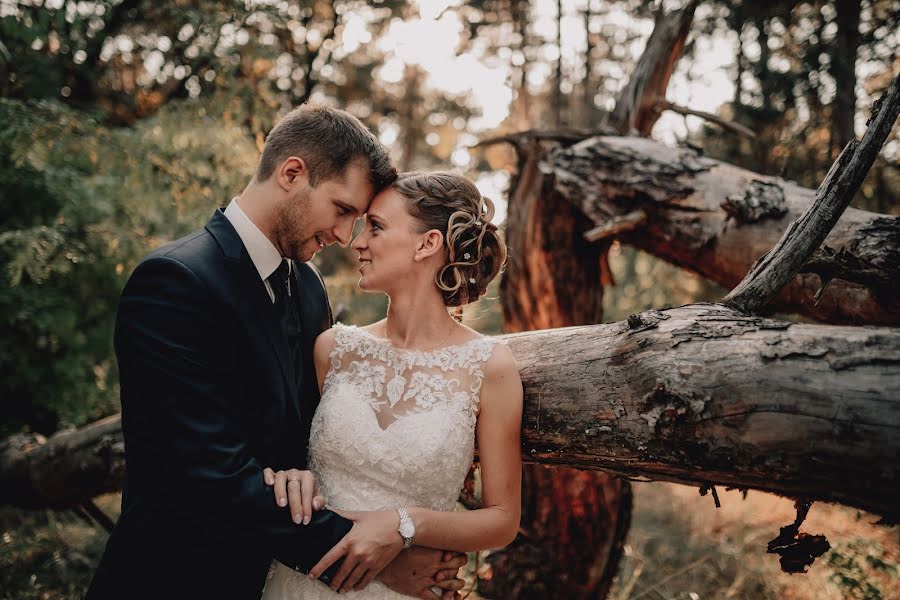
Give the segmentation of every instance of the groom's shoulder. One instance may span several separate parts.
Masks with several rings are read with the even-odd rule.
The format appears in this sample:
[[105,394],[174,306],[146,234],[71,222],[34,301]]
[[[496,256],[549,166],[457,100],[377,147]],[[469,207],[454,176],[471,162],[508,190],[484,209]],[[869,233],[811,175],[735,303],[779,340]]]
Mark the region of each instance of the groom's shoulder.
[[190,267],[204,263],[221,252],[217,252],[218,247],[212,235],[205,229],[200,229],[186,236],[163,245],[144,257],[143,262],[164,257],[178,261]]
[[129,278],[126,290],[130,288],[135,289],[139,282],[149,285],[156,285],[165,282],[167,290],[178,281],[189,282],[214,281],[222,271],[220,264],[224,262],[223,256],[214,239],[207,230],[198,230],[182,238],[166,243],[144,257],[139,263]]

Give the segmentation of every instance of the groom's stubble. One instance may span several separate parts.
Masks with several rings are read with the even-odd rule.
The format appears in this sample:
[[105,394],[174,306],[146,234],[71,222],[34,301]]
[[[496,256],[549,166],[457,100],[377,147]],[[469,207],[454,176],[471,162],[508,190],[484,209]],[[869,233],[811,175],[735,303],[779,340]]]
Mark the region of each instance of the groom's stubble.
[[283,255],[296,261],[305,262],[310,261],[318,249],[318,245],[314,239],[315,231],[308,231],[312,202],[312,187],[308,185],[293,196],[285,201],[278,212],[273,230],[276,240],[276,244]]

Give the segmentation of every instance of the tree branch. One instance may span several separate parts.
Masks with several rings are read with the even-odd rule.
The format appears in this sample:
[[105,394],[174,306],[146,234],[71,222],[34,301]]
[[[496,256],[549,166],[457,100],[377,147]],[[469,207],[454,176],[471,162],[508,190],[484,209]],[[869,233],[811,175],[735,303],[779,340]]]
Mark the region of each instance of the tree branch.
[[472,148],[485,147],[502,143],[508,143],[516,147],[522,147],[533,141],[555,141],[567,146],[595,136],[606,135],[612,135],[614,132],[608,128],[602,128],[585,130],[579,129],[535,130],[530,130],[488,138],[473,145]]
[[863,141],[853,140],[845,147],[820,186],[812,203],[799,219],[790,225],[776,246],[756,262],[747,275],[724,299],[724,303],[746,313],[752,313],[767,305],[795,276],[828,235],[854,197],[891,130],[900,110],[900,75],[896,75],[885,94],[875,103]]
[[660,99],[657,103],[659,110],[669,110],[684,115],[692,115],[714,123],[725,129],[729,130],[749,138],[755,139],[756,135],[752,130],[740,124],[733,121],[729,121],[711,113],[691,109],[674,104],[664,99]]

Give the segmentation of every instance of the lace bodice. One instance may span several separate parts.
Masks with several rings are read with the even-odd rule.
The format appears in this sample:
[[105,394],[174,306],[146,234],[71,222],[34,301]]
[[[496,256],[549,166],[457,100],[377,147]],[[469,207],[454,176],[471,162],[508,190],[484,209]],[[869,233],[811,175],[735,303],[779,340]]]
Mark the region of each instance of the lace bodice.
[[310,466],[329,505],[339,509],[370,510],[408,506],[418,506],[452,511],[472,460],[474,449],[474,432],[484,365],[497,342],[491,338],[476,338],[464,344],[427,352],[396,349],[389,342],[357,327],[337,325],[330,369],[325,379],[322,399],[313,420],[310,442]]
[[[310,438],[309,464],[329,508],[352,510],[376,510],[410,506],[452,511],[473,459],[476,423],[484,366],[498,341],[484,336],[463,344],[430,351],[401,350],[361,328],[337,324],[330,368],[324,382],[322,397],[313,419]],[[277,563],[271,574],[264,598],[332,598],[330,590],[319,582],[314,582]],[[402,598],[376,581],[362,591],[344,595],[353,598]]]

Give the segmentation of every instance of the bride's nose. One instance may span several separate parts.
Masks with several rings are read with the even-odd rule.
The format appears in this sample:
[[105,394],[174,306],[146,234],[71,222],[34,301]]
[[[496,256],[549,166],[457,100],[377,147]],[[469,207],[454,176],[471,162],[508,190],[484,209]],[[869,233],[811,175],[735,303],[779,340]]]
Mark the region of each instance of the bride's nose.
[[355,250],[359,250],[366,247],[366,240],[365,242],[366,234],[366,229],[364,228],[351,243],[351,248]]

